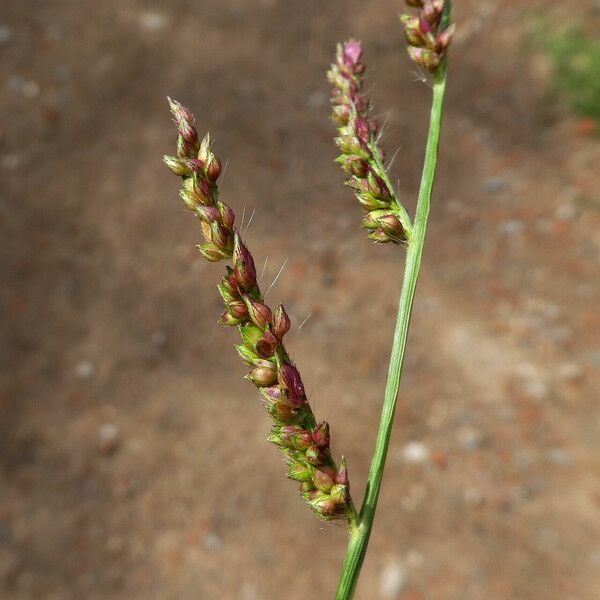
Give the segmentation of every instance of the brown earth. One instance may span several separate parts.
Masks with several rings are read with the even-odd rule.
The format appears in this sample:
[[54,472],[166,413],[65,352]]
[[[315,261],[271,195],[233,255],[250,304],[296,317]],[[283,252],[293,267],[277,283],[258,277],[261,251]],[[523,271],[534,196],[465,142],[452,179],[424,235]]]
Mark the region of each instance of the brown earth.
[[[332,598],[345,547],[345,529],[318,522],[300,502],[294,485],[284,480],[280,455],[264,441],[269,424],[233,350],[234,332],[218,328],[220,266],[204,263],[194,250],[199,228],[177,199],[177,182],[160,163],[174,145],[165,97],[169,94],[187,103],[216,138],[216,150],[228,163],[221,194],[239,212],[256,213],[245,237],[259,261],[269,256],[264,282],[272,280],[286,257],[287,265],[268,298],[285,301],[296,325],[312,314],[303,329],[291,332],[289,345],[306,381],[317,414],[332,422],[335,451],[348,457],[355,498],[361,495],[376,433],[402,265],[402,251],[369,245],[359,225],[359,211],[335,167],[324,75],[336,42],[354,34],[365,41],[372,96],[387,121],[388,154],[400,147],[394,168],[402,197],[412,210],[423,150],[430,91],[406,60],[396,17],[401,1],[142,0],[4,0],[0,14],[1,311],[2,321],[0,420],[0,595],[1,599],[288,600]],[[531,42],[531,22],[542,15],[550,27],[576,19],[597,33],[600,17],[596,1],[455,1],[459,35],[454,46],[439,176],[397,418],[379,512],[356,598],[418,600],[591,600],[600,598],[600,194],[600,145],[588,126],[549,98],[549,64]]]

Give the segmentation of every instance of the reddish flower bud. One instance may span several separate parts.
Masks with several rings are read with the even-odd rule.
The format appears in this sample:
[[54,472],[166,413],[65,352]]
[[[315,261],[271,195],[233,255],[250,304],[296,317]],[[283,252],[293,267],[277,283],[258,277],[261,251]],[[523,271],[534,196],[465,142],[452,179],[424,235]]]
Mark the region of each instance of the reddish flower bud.
[[215,208],[211,206],[197,205],[193,211],[198,215],[199,218],[208,223],[211,224],[218,221],[220,217],[219,211]]
[[343,61],[345,65],[352,67],[358,64],[362,55],[362,47],[360,42],[356,40],[350,40],[344,43],[343,48]]
[[365,145],[369,143],[371,134],[370,129],[369,123],[367,119],[362,117],[357,117],[354,124],[354,130],[358,139]]
[[248,309],[249,316],[253,323],[262,330],[272,323],[272,313],[268,306],[252,299],[244,294],[243,299]]
[[368,172],[369,167],[367,161],[358,156],[343,154],[336,160],[348,174],[356,176],[360,178],[364,178]]
[[185,166],[188,171],[190,175],[198,172],[203,169],[203,163],[199,159],[183,157],[178,160]]
[[265,331],[261,339],[257,342],[256,346],[256,350],[259,356],[263,358],[268,358],[272,357],[276,348],[278,344],[278,340],[270,331]]
[[441,32],[437,38],[437,43],[440,51],[445,51],[450,45],[454,36],[455,32],[455,25],[451,23],[451,25],[442,32]]
[[340,506],[327,494],[322,492],[311,500],[308,503],[311,509],[320,516],[326,519],[332,518],[340,513]]
[[211,182],[215,182],[218,178],[221,173],[222,166],[220,160],[216,156],[212,155],[209,157],[209,161],[206,166],[206,175],[207,179]]
[[262,395],[266,402],[271,403],[276,402],[280,400],[285,397],[281,389],[278,385],[274,385],[269,387],[263,388],[260,390]]
[[179,121],[178,127],[179,135],[188,143],[191,148],[197,143],[198,139],[196,130],[189,121],[185,120]]
[[175,122],[178,127],[180,122],[185,121],[191,126],[195,126],[195,118],[192,112],[178,101],[171,98],[167,96],[169,107]]
[[235,221],[235,214],[233,210],[228,206],[222,203],[219,203],[219,211],[221,215],[221,219],[224,227],[230,230],[232,229]]
[[247,376],[247,380],[248,379],[257,386],[261,387],[266,386],[270,386],[277,382],[277,371],[273,365],[273,368],[264,366],[254,368]]
[[276,308],[273,317],[273,324],[272,331],[275,336],[281,340],[284,336],[289,330],[291,326],[291,322],[287,314],[283,305],[279,304]]
[[206,205],[210,205],[214,204],[214,195],[211,186],[199,173],[195,173],[192,182],[193,190],[196,195],[202,203]]
[[344,457],[342,456],[338,470],[336,478],[336,482],[346,487],[347,488],[349,486],[349,482],[346,462]]
[[309,464],[317,466],[325,464],[327,460],[327,456],[316,444],[312,444],[307,448],[306,453],[306,459]]
[[226,304],[230,302],[241,300],[240,294],[237,289],[237,283],[233,274],[233,270],[229,267],[227,267],[227,275],[223,278],[221,283],[217,286],[223,300]]
[[406,233],[398,217],[392,214],[389,214],[378,219],[379,225],[382,231],[388,235],[393,241],[400,242],[406,241]]
[[377,243],[387,243],[392,241],[390,238],[382,229],[379,228],[369,233],[368,238]]
[[329,425],[327,422],[323,421],[315,430],[312,435],[315,442],[319,448],[328,448],[330,443],[330,434]]
[[252,256],[242,242],[238,232],[236,232],[234,236],[233,261],[234,261],[234,271],[236,279],[240,288],[247,292],[252,291],[256,285],[256,270]]
[[423,34],[427,34],[431,32],[432,31],[432,27],[429,21],[422,16],[418,20],[418,26],[420,30]]
[[278,433],[279,438],[284,446],[298,450],[305,450],[311,446],[311,436],[309,432],[295,425],[287,425],[279,428]]
[[228,312],[237,319],[245,319],[248,315],[248,310],[246,305],[244,301],[240,300],[234,300],[226,303]]
[[440,8],[444,6],[439,3],[435,3],[430,0],[424,0],[423,5],[421,10],[421,14],[422,18],[433,24],[434,23],[439,20],[442,10]]
[[195,158],[197,152],[197,148],[195,144],[188,142],[185,138],[178,134],[177,143],[177,153],[178,157]]
[[408,50],[411,60],[423,67],[432,72],[436,70],[440,63],[440,57],[434,52],[425,48],[421,48],[409,47]]
[[371,170],[370,170],[367,176],[367,180],[370,193],[377,198],[383,199],[387,199],[391,198],[390,192],[382,178],[380,177]]
[[284,364],[281,368],[278,375],[279,383],[288,390],[288,402],[295,407],[300,407],[305,401],[305,391],[298,370],[292,365],[288,364]]
[[335,471],[332,467],[324,466],[314,470],[313,475],[313,481],[317,489],[323,492],[329,493],[335,483]]
[[288,423],[297,419],[297,415],[295,411],[287,402],[281,401],[277,401],[267,406],[267,410],[274,420],[284,423]]
[[224,311],[218,321],[218,324],[231,327],[240,324],[244,320],[235,317],[227,311]]

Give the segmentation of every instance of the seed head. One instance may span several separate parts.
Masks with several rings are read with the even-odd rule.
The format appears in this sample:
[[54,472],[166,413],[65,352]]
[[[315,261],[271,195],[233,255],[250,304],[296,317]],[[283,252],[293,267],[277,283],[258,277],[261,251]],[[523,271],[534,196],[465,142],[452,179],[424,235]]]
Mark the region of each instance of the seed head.
[[450,0],[405,0],[408,5],[419,9],[418,16],[401,15],[401,21],[404,27],[407,41],[409,45],[408,52],[411,60],[432,73],[436,73],[444,58],[454,33],[454,25],[444,22],[444,13],[449,6]]
[[[221,163],[212,150],[211,140],[208,134],[199,143],[193,114],[173,99],[169,103],[177,129],[177,156],[166,156],[164,160],[171,171],[184,179],[180,193],[185,204],[199,219],[205,242],[198,245],[199,252],[209,261],[231,260],[232,266],[226,266],[226,273],[217,288],[226,307],[218,322],[231,328],[236,325],[243,341],[235,349],[250,370],[246,378],[258,388],[274,424],[269,440],[280,447],[286,458],[288,477],[300,482],[300,492],[315,512],[323,519],[345,518],[352,509],[350,496],[333,493],[339,485],[339,471],[329,449],[329,428],[325,422],[318,426],[307,400],[300,374],[289,358],[282,341],[292,324],[283,306],[279,304],[273,313],[265,302],[258,285],[254,260],[235,227],[235,215],[232,209],[220,200],[217,181],[221,172]],[[340,58],[340,64],[345,70],[344,78],[360,70],[360,45],[349,45]],[[361,138],[349,136],[357,149],[354,154],[361,160],[369,155],[362,148],[369,124],[359,122]],[[353,166],[354,171],[361,172],[364,166],[360,163]],[[345,89],[351,89],[353,84],[342,83]]]
[[385,230],[380,228],[380,234],[375,241],[390,242],[406,244],[411,225],[407,214],[396,198],[389,184],[389,178],[382,162],[384,154],[378,143],[379,125],[369,117],[370,101],[362,92],[362,76],[366,68],[361,61],[363,52],[360,42],[352,39],[337,48],[336,61],[328,71],[328,79],[333,84],[332,103],[332,120],[336,124],[339,134],[334,140],[342,154],[336,160],[348,175],[346,182],[354,191],[361,205],[368,215],[371,210],[388,209],[398,214],[402,225],[402,234],[387,235]]

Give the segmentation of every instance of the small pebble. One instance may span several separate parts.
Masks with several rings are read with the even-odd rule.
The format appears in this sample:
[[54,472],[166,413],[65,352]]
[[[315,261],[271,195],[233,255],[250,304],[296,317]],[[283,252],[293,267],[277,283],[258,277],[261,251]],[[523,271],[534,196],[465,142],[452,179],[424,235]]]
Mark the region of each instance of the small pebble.
[[120,443],[120,433],[118,427],[110,422],[101,426],[98,433],[99,443],[99,448],[102,453],[108,455],[116,451]]
[[82,360],[75,366],[75,374],[77,378],[82,381],[88,381],[94,376],[95,372],[95,367],[93,363],[89,360]]
[[168,17],[164,14],[159,12],[151,11],[144,11],[139,16],[139,23],[142,28],[147,31],[155,32],[165,28],[168,24]]
[[402,451],[403,460],[408,463],[415,464],[423,464],[429,457],[429,450],[423,442],[412,441],[405,445]]
[[402,564],[399,560],[389,560],[383,569],[380,578],[380,590],[382,598],[393,600],[399,598],[406,584],[406,575],[405,570]]
[[206,550],[212,552],[221,549],[223,544],[221,539],[216,533],[209,532],[203,536],[203,544]]

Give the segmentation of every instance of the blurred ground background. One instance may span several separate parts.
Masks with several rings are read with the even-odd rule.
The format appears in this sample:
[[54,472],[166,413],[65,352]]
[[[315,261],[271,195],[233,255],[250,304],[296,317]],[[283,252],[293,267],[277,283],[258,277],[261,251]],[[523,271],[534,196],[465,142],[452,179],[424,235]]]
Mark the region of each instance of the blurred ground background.
[[[2,345],[0,351],[0,598],[17,600],[124,599],[289,600],[332,597],[345,548],[345,529],[318,523],[298,498],[294,484],[285,481],[279,454],[265,442],[269,423],[232,347],[236,335],[215,325],[220,303],[216,288],[223,267],[204,263],[194,250],[200,231],[177,197],[178,183],[160,163],[175,142],[166,104],[167,93],[193,107],[201,128],[214,132],[216,152],[228,162],[222,195],[237,211],[256,212],[246,237],[260,264],[269,256],[264,282],[272,279],[287,256],[287,265],[268,298],[285,302],[296,325],[312,314],[305,327],[290,334],[289,346],[300,367],[318,415],[332,422],[335,451],[347,456],[356,499],[361,496],[375,437],[403,261],[398,249],[372,247],[359,227],[359,211],[335,166],[325,73],[336,42],[354,34],[365,41],[371,94],[388,123],[387,154],[401,148],[393,170],[402,196],[412,210],[420,173],[430,92],[406,58],[397,16],[401,0],[335,1],[233,0],[95,1],[4,0],[0,9],[0,185]],[[563,79],[598,62],[597,45],[572,58],[549,34],[573,23],[597,40],[600,6],[597,1],[455,1],[459,34],[454,45],[439,177],[396,424],[378,517],[356,598],[413,600],[600,599],[600,170],[600,145],[594,113],[563,94],[571,86],[594,109],[600,72],[573,81]]]

